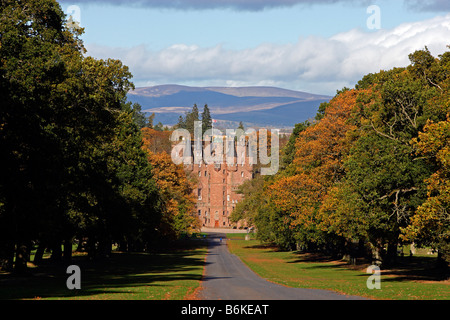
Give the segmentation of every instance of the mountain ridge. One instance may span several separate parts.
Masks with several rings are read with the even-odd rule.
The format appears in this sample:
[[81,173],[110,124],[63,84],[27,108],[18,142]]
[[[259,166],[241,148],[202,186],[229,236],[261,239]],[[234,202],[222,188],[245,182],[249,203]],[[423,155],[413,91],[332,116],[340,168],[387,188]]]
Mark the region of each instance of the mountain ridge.
[[236,122],[243,121],[249,125],[262,126],[269,126],[292,127],[297,123],[302,122],[316,115],[320,103],[331,100],[330,96],[267,86],[227,87],[219,86],[199,87],[171,84],[146,87],[139,87],[129,93],[128,97],[130,101],[139,103],[146,114],[155,113],[155,122],[161,122],[165,125],[172,125],[176,123],[179,116],[192,109],[195,103],[198,107],[200,112],[204,105],[207,104],[213,117],[217,120]]

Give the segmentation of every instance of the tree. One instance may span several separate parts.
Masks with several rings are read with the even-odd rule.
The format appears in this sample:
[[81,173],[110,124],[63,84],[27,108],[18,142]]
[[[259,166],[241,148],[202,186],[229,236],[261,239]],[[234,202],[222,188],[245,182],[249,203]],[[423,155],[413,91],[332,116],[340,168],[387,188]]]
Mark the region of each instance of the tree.
[[[324,111],[322,119],[313,124],[307,121],[296,125],[288,143],[283,150],[283,168],[275,177],[266,178],[265,182],[256,184],[258,180],[254,179],[255,185],[251,182],[243,187],[244,199],[237,208],[236,219],[244,217],[254,222],[258,230],[258,238],[275,243],[284,249],[292,249],[297,247],[308,248],[316,247],[331,241],[333,237],[327,235],[325,231],[320,228],[320,221],[321,217],[318,210],[327,192],[343,175],[343,164],[350,145],[351,139],[346,135],[355,126],[347,122],[356,105],[357,91],[345,91],[331,100]],[[254,191],[255,187],[261,188],[260,192]]]
[[320,121],[313,125],[304,124],[297,127],[299,131],[295,144],[295,154],[289,172],[294,176],[283,177],[273,185],[274,197],[278,208],[283,208],[292,218],[292,225],[295,229],[297,241],[300,241],[303,247],[335,242],[334,234],[325,232],[320,228],[322,220],[326,220],[326,216],[320,215],[320,208],[326,195],[330,189],[344,177],[344,164],[352,142],[352,137],[347,134],[356,127],[348,119],[357,106],[356,101],[359,93],[355,90],[346,90],[334,97],[328,104]]
[[4,156],[4,163],[0,172],[0,198],[2,202],[0,212],[0,246],[8,265],[11,265],[15,247],[22,250],[17,252],[16,267],[20,268],[26,255],[22,249],[29,252],[31,248],[31,242],[53,227],[58,232],[64,220],[63,214],[67,207],[65,199],[68,182],[68,168],[74,163],[67,158],[75,146],[74,141],[67,138],[72,130],[76,130],[73,119],[74,112],[73,106],[63,103],[68,94],[59,95],[61,91],[65,92],[69,83],[76,80],[73,71],[80,65],[83,51],[79,37],[82,31],[78,29],[69,30],[64,24],[64,14],[56,2],[40,0],[18,1],[2,1],[0,12],[0,35],[1,39],[0,54],[0,93],[2,104],[0,114],[1,124],[0,147]]
[[180,129],[186,129],[186,121],[185,119],[181,114],[178,119],[178,121],[176,127]]
[[238,187],[237,193],[243,195],[243,200],[238,203],[235,208],[232,212],[230,217],[231,221],[236,223],[242,220],[246,221],[248,225],[255,225],[255,219],[257,216],[260,209],[265,201],[263,192],[264,188],[265,180],[263,176],[257,175],[254,179],[246,180],[243,184]]
[[[342,198],[341,201],[353,204],[352,216],[354,221],[364,221],[364,229],[368,230],[367,239],[371,245],[376,259],[388,264],[394,261],[399,241],[400,228],[406,225],[410,216],[414,214],[416,208],[423,196],[423,179],[430,171],[419,161],[414,161],[410,154],[411,149],[407,146],[373,133],[359,138],[353,146],[346,164],[346,176],[347,182],[343,183],[352,193]],[[388,250],[384,251],[387,245]]]
[[431,58],[428,51],[419,51],[409,56],[413,64],[405,68],[395,68],[391,70],[369,75],[359,82],[359,91],[369,87],[369,93],[359,95],[359,110],[353,114],[350,120],[358,126],[349,134],[356,138],[350,149],[349,156],[344,165],[345,171],[344,180],[334,187],[326,198],[322,208],[324,215],[330,217],[327,227],[347,236],[365,239],[371,244],[375,258],[385,264],[395,262],[397,244],[408,238],[400,236],[402,230],[412,230],[408,225],[419,218],[415,218],[416,211],[424,201],[426,192],[424,182],[437,168],[436,164],[416,155],[411,142],[415,140],[428,119],[442,119],[442,108],[446,99],[441,89],[445,88],[445,83],[428,79],[439,79],[432,74],[444,74],[436,66],[442,66],[439,60]]
[[193,192],[193,182],[189,180],[182,165],[177,165],[173,163],[169,154],[165,153],[154,153],[147,151],[148,158],[153,167],[152,171],[159,189],[159,193],[163,202],[163,214],[161,222],[158,228],[161,234],[159,235],[165,239],[173,240],[178,238],[183,231],[188,233],[199,230],[200,226],[200,222],[195,212],[195,196]]
[[450,262],[450,248],[449,244],[450,218],[449,213],[450,201],[450,117],[447,114],[447,120],[436,123],[429,121],[417,138],[412,139],[418,153],[429,157],[432,161],[437,163],[438,169],[426,180],[427,186],[427,199],[417,209],[417,214],[411,217],[411,224],[402,230],[404,240],[414,241],[420,245],[428,245],[438,250],[439,258],[445,260],[448,265]]
[[[425,199],[426,193],[424,182],[436,169],[436,165],[430,162],[425,158],[416,156],[411,142],[416,139],[428,119],[442,119],[443,85],[432,74],[440,73],[434,67],[441,64],[425,52],[418,51],[411,55],[412,64],[405,69],[397,68],[379,75],[375,87],[376,94],[364,102],[361,111],[359,138],[352,149],[352,153],[347,166],[348,179],[352,181],[359,199],[365,204],[365,212],[373,218],[369,221],[371,242],[385,263],[391,263],[395,258],[401,230],[407,228],[417,209]],[[388,249],[384,251],[386,244]]]
[[[199,112],[198,108],[196,104],[195,103],[191,111],[186,112],[184,117],[181,115],[179,116],[178,121],[176,127],[181,129],[185,129],[189,131],[193,136],[194,132],[194,126],[196,121],[199,121]],[[207,109],[207,105],[205,105],[206,109],[206,113],[209,114],[209,110]],[[207,122],[205,117],[205,123]],[[202,112],[205,113],[205,110]],[[207,117],[207,115],[204,116]]]
[[312,125],[307,119],[305,122],[299,123],[295,125],[292,133],[289,138],[289,139],[286,145],[283,149],[282,151],[281,164],[281,168],[282,170],[286,170],[288,166],[292,164],[296,151],[295,143],[300,133],[310,126]]
[[[112,241],[119,243],[124,248],[139,250],[148,249],[156,238],[155,228],[159,225],[162,212],[156,183],[153,177],[153,169],[147,158],[147,154],[142,149],[142,137],[139,129],[133,119],[133,112],[129,103],[122,106],[124,111],[117,114],[117,124],[114,129],[115,133],[111,142],[96,148],[93,155],[96,160],[87,178],[89,182],[89,191],[86,195],[88,201],[95,204],[82,207],[75,207],[78,212],[73,212],[72,216],[78,224],[83,221],[84,228],[78,232],[89,238],[89,252],[92,257],[99,253],[103,255],[110,255]],[[97,245],[100,251],[96,250]]]
[[192,112],[187,112],[185,118],[185,129],[186,129],[192,134],[194,133],[194,129],[195,121],[199,121],[199,113],[198,108],[196,104],[195,103],[191,111]]
[[164,129],[163,124],[160,122],[158,122],[154,127],[155,130],[158,131],[163,131]]
[[141,149],[142,139],[136,120],[141,107],[127,102],[127,92],[135,86],[129,81],[132,73],[117,59],[98,60],[84,56],[85,51],[79,38],[83,30],[65,25],[65,16],[57,2],[49,0],[30,0],[26,1],[3,1],[0,11],[1,24],[0,69],[0,93],[3,106],[0,110],[0,146],[5,155],[4,164],[0,170],[0,259],[10,267],[17,247],[15,268],[22,272],[33,243],[39,244],[39,253],[45,248],[52,249],[52,259],[61,259],[61,243],[65,244],[64,257],[70,259],[73,236],[88,236],[93,249],[99,241],[104,245],[113,238],[118,239],[130,234],[137,235],[142,239],[155,235],[155,223],[158,219],[158,197],[147,158]]
[[145,149],[146,149],[153,153],[160,153],[164,152],[171,155],[172,146],[172,142],[170,141],[171,131],[162,131],[154,129],[148,128],[143,128],[142,131],[143,141]]
[[202,114],[202,133],[205,133],[207,130],[212,128],[212,120],[209,108],[207,104],[205,104]]
[[152,129],[153,129],[154,123],[155,114],[154,112],[147,118],[146,127]]
[[404,68],[396,68],[364,76],[352,90],[345,88],[337,93],[329,102],[321,104],[316,119],[312,123],[298,124],[283,152],[283,168],[275,175],[257,182],[245,184],[242,190],[245,197],[236,210],[235,219],[247,218],[256,225],[260,239],[277,244],[280,248],[291,249],[296,245],[304,249],[344,255],[355,255],[355,244],[377,262],[387,265],[395,262],[398,245],[413,241],[418,245],[430,246],[438,250],[440,260],[449,261],[448,231],[449,181],[448,165],[449,161],[449,100],[450,51],[434,58],[426,48],[410,54],[411,64]]
[[[149,124],[147,121],[147,119],[141,109],[142,109],[141,105],[137,103],[134,103],[132,108],[133,112],[133,119],[136,124],[139,127],[137,128],[142,128],[148,126]],[[148,120],[153,120],[153,119],[149,117]],[[153,125],[153,124],[154,123],[150,124]]]

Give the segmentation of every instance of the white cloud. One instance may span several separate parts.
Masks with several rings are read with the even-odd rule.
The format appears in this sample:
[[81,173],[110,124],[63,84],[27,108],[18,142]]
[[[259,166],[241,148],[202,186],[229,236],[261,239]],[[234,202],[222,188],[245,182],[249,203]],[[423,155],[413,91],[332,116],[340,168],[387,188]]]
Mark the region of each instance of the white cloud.
[[393,29],[373,32],[357,29],[338,34],[330,38],[314,37],[300,38],[295,44],[279,45],[269,43],[242,50],[230,50],[219,44],[215,46],[205,48],[194,45],[176,44],[160,51],[152,51],[143,46],[128,48],[111,48],[87,43],[88,54],[98,58],[115,58],[120,59],[129,66],[134,76],[134,81],[137,86],[153,83],[157,84],[170,83],[208,85],[227,85],[232,84],[247,85],[270,84],[292,89],[331,94],[345,86],[352,87],[364,74],[409,65],[408,54],[427,46],[434,55],[440,54],[446,51],[446,45],[450,44],[450,14],[423,21],[403,24]]

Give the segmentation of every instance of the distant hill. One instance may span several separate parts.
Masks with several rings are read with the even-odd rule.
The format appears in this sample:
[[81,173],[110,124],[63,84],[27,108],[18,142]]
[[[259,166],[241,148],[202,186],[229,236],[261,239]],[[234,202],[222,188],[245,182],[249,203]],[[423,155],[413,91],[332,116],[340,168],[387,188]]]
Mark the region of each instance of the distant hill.
[[177,123],[178,117],[191,109],[196,103],[201,114],[204,105],[208,104],[213,118],[224,127],[235,127],[239,121],[243,121],[246,126],[259,126],[285,128],[292,127],[297,123],[302,122],[316,115],[320,103],[331,100],[330,96],[320,95],[272,87],[193,87],[177,85],[161,85],[157,86],[137,88],[128,94],[129,101],[140,103],[142,110],[149,114],[155,113],[155,123],[160,122],[166,125],[172,125]]

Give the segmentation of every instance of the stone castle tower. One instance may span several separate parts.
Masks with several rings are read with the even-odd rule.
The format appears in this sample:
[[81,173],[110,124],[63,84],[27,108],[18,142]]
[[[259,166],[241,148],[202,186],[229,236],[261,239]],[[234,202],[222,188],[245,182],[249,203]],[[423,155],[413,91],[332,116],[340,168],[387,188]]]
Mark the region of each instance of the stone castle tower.
[[[239,186],[245,181],[253,178],[254,172],[253,173],[254,166],[252,160],[249,156],[249,151],[248,144],[242,147],[238,146],[236,141],[230,143],[234,143],[234,148],[230,148],[233,152],[228,154],[225,150],[221,160],[210,163],[204,160],[202,156],[204,152],[205,142],[201,143],[202,148],[196,148],[202,151],[195,153],[195,140],[192,144],[192,159],[196,156],[201,160],[194,161],[190,164],[185,164],[185,170],[191,172],[198,180],[197,188],[193,191],[197,199],[196,212],[201,222],[202,226],[214,228],[224,228],[234,226],[230,220],[230,216],[236,206],[242,199],[242,195],[236,192]],[[214,154],[214,142],[211,153]],[[223,137],[219,137],[221,141]]]

